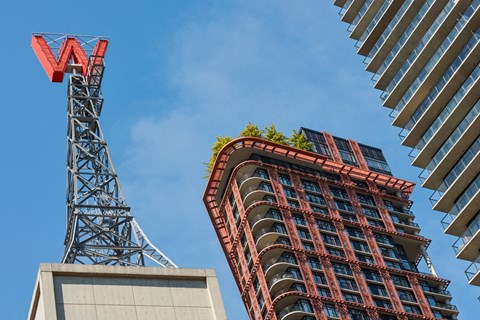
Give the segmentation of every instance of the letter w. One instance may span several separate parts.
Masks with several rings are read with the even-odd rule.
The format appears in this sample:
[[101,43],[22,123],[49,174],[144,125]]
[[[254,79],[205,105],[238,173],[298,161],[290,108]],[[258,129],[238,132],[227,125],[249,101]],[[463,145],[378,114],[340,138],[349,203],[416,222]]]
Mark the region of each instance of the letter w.
[[[40,35],[33,35],[32,40],[32,47],[39,60],[47,74],[51,82],[62,82],[64,74],[72,57],[74,63],[81,66],[81,74],[86,75],[88,63],[88,58],[84,50],[76,38],[67,38],[62,44],[58,53],[58,61],[55,57],[51,49],[44,38]],[[99,40],[96,45],[93,52],[92,56],[99,56],[103,57],[106,52],[108,44],[108,40]]]

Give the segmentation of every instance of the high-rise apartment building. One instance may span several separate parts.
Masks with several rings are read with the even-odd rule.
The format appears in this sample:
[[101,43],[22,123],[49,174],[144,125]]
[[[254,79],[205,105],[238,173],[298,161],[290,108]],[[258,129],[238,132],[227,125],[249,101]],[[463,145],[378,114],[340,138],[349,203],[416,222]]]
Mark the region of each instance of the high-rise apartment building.
[[358,53],[363,56],[366,70],[373,73],[374,87],[382,91],[381,98],[385,107],[391,108],[392,124],[401,128],[400,137],[403,145],[411,147],[410,157],[413,165],[423,169],[420,175],[423,187],[435,190],[431,198],[434,209],[446,213],[442,221],[446,233],[460,237],[453,245],[457,258],[472,261],[465,272],[470,284],[480,285],[480,129],[480,64],[480,0],[335,0],[334,4],[340,7],[341,20],[349,24],[350,37],[355,40]]
[[[291,320],[338,319],[366,320],[373,319],[456,319],[458,312],[447,289],[449,281],[438,277],[425,249],[431,241],[419,235],[420,228],[415,222],[408,198],[414,187],[413,183],[393,177],[381,150],[349,140],[302,128],[308,140],[313,142],[314,153],[252,137],[239,138],[227,144],[218,155],[205,192],[204,201],[221,244],[235,278],[251,319]],[[429,268],[427,273],[416,268],[422,257]]]

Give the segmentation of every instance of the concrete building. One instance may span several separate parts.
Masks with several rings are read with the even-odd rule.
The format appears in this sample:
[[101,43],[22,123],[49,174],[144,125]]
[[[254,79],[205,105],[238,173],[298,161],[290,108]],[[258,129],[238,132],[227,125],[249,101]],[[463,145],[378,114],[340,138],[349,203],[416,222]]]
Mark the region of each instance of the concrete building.
[[28,317],[28,320],[164,320],[225,320],[226,317],[215,272],[210,270],[112,266],[94,265],[50,264],[41,264]]
[[355,40],[358,53],[363,56],[366,70],[373,73],[372,79],[374,87],[382,91],[381,98],[385,107],[391,108],[392,125],[402,128],[400,136],[403,145],[410,147],[412,164],[423,169],[420,175],[423,187],[434,190],[431,199],[434,209],[446,213],[442,221],[446,233],[459,237],[453,246],[457,257],[472,262],[465,272],[470,284],[480,285],[480,116],[480,64],[480,0],[335,0],[334,4],[340,7],[341,20],[349,24],[350,37]]
[[[457,311],[446,288],[450,281],[438,277],[426,251],[430,241],[419,234],[420,228],[415,222],[408,198],[414,187],[413,183],[393,177],[381,150],[349,140],[302,128],[308,140],[314,143],[314,153],[253,137],[239,138],[227,144],[218,155],[205,192],[204,201],[217,234],[234,276],[251,319],[290,320],[341,319],[367,320],[372,319],[456,319]],[[420,271],[416,266],[423,257],[429,269]]]

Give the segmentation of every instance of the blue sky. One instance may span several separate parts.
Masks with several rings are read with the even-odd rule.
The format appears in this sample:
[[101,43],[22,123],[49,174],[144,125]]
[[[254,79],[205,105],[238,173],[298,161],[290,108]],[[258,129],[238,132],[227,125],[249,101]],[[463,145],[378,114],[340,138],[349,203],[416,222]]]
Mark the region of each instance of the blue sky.
[[[151,240],[181,267],[216,268],[229,320],[247,319],[246,313],[201,199],[205,186],[203,162],[208,160],[215,135],[236,135],[248,121],[264,127],[274,123],[287,134],[301,126],[324,131],[382,148],[395,175],[418,183],[418,169],[409,166],[408,149],[400,146],[396,128],[389,126],[388,110],[380,106],[379,92],[372,88],[369,74],[363,71],[362,58],[355,54],[354,42],[347,38],[346,25],[339,21],[338,10],[327,0],[263,0],[213,1],[164,0],[160,1],[117,1],[70,3],[63,1],[11,1],[1,4],[0,25],[4,31],[0,53],[4,75],[0,78],[4,123],[1,127],[2,143],[0,194],[3,222],[0,238],[4,249],[0,270],[4,276],[0,308],[5,319],[24,319],[27,314],[39,262],[59,262],[63,252],[65,223],[66,84],[51,84],[30,48],[31,33],[39,31],[110,36],[103,90],[105,100],[102,124],[129,204],[133,213]],[[439,221],[443,214],[433,212],[428,201],[431,192],[418,186],[412,198],[415,202],[413,208],[425,236],[433,239],[429,252],[440,275],[452,280],[450,290],[460,311],[460,319],[475,319],[474,312],[479,310],[480,288],[469,287],[463,272],[469,263],[455,260],[451,245],[456,239],[444,234]]]

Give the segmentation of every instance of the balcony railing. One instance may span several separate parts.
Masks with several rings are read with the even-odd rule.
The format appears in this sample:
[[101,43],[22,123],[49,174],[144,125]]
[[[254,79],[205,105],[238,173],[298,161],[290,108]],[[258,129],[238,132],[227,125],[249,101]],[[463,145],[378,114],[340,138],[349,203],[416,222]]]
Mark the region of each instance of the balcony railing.
[[435,300],[435,304],[430,306],[435,307],[442,308],[444,309],[455,310],[455,311],[459,309],[454,305],[447,303],[443,303],[436,301]]
[[291,305],[284,308],[279,312],[277,318],[281,320],[283,319],[290,313],[297,311],[313,314],[313,309],[308,300],[300,299],[293,305]]

